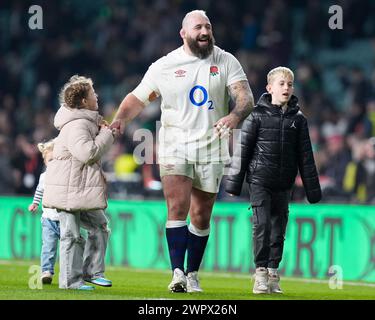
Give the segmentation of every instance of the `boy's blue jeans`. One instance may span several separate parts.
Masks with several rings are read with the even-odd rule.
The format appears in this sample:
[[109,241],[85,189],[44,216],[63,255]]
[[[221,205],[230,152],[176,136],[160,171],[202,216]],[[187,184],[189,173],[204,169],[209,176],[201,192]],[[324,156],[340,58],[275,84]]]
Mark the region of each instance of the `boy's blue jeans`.
[[59,221],[54,221],[47,218],[41,218],[42,226],[42,243],[41,262],[42,272],[48,271],[52,274],[54,274],[54,265],[56,260],[58,244],[58,241],[60,237],[60,230]]

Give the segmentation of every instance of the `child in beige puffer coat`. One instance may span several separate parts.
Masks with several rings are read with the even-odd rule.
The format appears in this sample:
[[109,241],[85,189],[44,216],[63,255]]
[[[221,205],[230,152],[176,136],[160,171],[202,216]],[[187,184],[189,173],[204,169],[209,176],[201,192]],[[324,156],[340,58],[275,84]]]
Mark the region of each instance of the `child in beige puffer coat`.
[[[91,290],[95,287],[85,285],[84,281],[98,285],[108,287],[113,284],[103,276],[105,267],[104,260],[109,235],[108,222],[103,210],[107,207],[106,182],[101,167],[100,159],[104,153],[108,151],[118,133],[117,129],[108,127],[104,122],[98,111],[97,95],[94,90],[92,79],[74,75],[64,86],[60,94],[61,106],[54,119],[54,125],[60,132],[55,141],[52,160],[47,167],[45,182],[45,189],[42,206],[56,209],[59,213],[61,235],[60,244],[60,264],[59,287],[67,289]],[[81,226],[88,230],[87,242],[81,235],[80,231]]]

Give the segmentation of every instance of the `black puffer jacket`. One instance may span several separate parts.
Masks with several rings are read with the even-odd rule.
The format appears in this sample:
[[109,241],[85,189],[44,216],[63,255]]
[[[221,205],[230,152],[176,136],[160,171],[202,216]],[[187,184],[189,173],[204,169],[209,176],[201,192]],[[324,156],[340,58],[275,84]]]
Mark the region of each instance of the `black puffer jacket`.
[[265,93],[261,97],[251,114],[245,119],[241,131],[241,139],[235,147],[234,153],[226,187],[226,192],[236,195],[240,194],[244,177],[246,173],[248,183],[259,185],[275,190],[287,190],[292,188],[299,169],[308,200],[311,204],[321,200],[321,190],[318,176],[313,156],[312,148],[306,119],[299,109],[297,97],[292,96],[288,103],[287,109],[284,114],[280,107],[271,104],[271,94]]

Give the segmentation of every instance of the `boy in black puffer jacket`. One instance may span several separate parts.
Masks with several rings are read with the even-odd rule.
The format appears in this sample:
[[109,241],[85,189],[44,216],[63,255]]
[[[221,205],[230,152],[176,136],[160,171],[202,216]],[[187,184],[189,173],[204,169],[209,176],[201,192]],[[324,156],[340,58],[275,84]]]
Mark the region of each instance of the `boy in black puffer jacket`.
[[262,95],[253,111],[244,122],[241,131],[241,138],[235,149],[233,158],[227,181],[226,190],[229,194],[236,195],[240,194],[245,174],[249,185],[250,197],[253,213],[253,237],[254,259],[256,270],[253,293],[282,293],[279,284],[280,279],[277,270],[282,257],[286,226],[288,219],[290,194],[298,171],[299,170],[309,203],[319,202],[321,198],[321,189],[313,155],[306,117],[300,111],[297,97],[293,95],[293,89],[294,74],[289,68],[277,67],[269,72],[267,78],[267,93]]

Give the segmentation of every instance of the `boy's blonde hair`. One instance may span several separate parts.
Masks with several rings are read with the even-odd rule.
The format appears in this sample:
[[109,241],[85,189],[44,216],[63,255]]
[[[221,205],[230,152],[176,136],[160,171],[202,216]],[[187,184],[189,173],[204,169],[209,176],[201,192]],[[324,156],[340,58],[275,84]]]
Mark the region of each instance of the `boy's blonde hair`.
[[270,84],[274,79],[276,75],[281,74],[285,77],[290,77],[293,82],[294,80],[294,74],[292,70],[286,67],[285,67],[280,66],[275,68],[270,71],[269,72],[267,76],[267,83]]
[[77,75],[73,75],[69,80],[63,87],[60,92],[59,96],[59,100],[61,105],[65,105],[70,108],[75,108],[79,109],[82,105],[82,99],[87,98],[89,90],[93,87],[93,83],[92,79],[82,76]]
[[54,147],[54,139],[53,139],[43,143],[38,143],[37,147],[42,154],[43,159],[45,159],[48,153],[52,152]]

